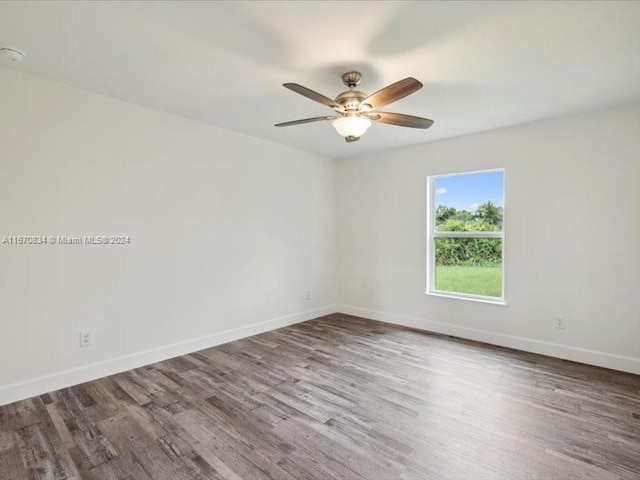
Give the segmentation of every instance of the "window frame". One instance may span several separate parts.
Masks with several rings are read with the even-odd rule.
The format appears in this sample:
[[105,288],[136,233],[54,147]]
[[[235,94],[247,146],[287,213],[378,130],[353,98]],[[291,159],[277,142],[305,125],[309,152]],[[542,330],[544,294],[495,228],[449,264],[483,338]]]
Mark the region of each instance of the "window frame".
[[[504,168],[489,169],[427,176],[426,201],[427,205],[426,252],[426,287],[425,294],[434,296],[474,301],[502,305],[506,305],[505,294],[505,236],[506,214],[506,173]],[[502,202],[503,214],[502,231],[498,232],[437,232],[435,222],[436,200],[435,189],[435,181],[440,178],[487,173],[502,172]],[[436,290],[435,277],[436,264],[435,255],[435,244],[437,238],[493,238],[502,240],[502,264],[502,280],[501,297],[497,297]]]

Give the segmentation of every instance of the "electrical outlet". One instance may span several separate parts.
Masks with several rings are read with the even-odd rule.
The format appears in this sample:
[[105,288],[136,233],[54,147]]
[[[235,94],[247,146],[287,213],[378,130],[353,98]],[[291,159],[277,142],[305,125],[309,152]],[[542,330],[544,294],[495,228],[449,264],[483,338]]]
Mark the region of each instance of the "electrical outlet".
[[80,333],[80,347],[86,347],[91,345],[92,341],[92,337],[89,331],[83,331],[81,332]]
[[305,297],[307,301],[310,301],[312,298],[311,292],[309,289],[306,293],[306,297]]
[[566,327],[566,320],[563,316],[559,315],[557,315],[556,318],[555,328],[558,329],[565,329]]

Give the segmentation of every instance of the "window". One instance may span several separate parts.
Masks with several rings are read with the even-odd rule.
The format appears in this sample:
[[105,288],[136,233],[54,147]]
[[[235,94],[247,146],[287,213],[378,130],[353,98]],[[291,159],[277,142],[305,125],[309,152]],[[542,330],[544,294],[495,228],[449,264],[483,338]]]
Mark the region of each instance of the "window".
[[504,303],[503,253],[504,249],[504,169],[427,177],[427,211],[428,215],[427,230],[427,293],[432,294],[500,303]]

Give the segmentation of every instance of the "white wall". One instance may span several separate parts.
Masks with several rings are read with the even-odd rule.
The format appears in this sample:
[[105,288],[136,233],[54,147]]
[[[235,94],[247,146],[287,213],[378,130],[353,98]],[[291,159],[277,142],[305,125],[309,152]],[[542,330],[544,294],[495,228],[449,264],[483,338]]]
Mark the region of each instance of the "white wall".
[[[335,249],[335,162],[294,149],[5,70],[0,70],[0,235],[129,235],[133,242],[127,246],[0,246],[0,403],[176,354],[220,341],[219,332],[277,318],[259,330],[318,316],[334,301]],[[94,336],[93,347],[79,349],[78,340],[81,329],[88,329]],[[188,343],[166,350],[160,348],[183,341]],[[238,331],[235,336],[258,331],[252,328]],[[313,299],[304,299],[309,289]]]
[[[640,103],[603,111],[488,132],[345,160],[338,163],[338,256],[339,298],[342,311],[369,317],[640,373]],[[506,307],[425,295],[425,179],[429,175],[495,168],[506,168]],[[567,330],[554,330],[555,314],[567,316]]]
[[[640,214],[640,104],[469,136],[345,160],[337,163],[337,205],[335,162],[283,146],[0,69],[0,238],[6,235],[130,235],[132,243],[126,246],[0,246],[0,404],[333,311],[335,267],[338,263],[337,287],[341,311],[640,373]],[[506,307],[425,296],[425,179],[428,175],[506,167]],[[79,330],[92,332],[95,344],[88,348],[78,348]],[[567,316],[567,330],[553,329],[555,314]]]

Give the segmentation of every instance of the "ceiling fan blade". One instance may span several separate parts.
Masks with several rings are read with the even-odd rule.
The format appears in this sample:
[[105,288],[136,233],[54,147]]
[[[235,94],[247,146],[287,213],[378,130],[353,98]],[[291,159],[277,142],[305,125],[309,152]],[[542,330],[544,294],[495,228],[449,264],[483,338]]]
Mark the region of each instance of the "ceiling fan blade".
[[408,77],[381,89],[363,100],[362,104],[369,104],[373,110],[384,106],[401,99],[415,92],[424,86],[423,84],[414,78]]
[[354,142],[359,140],[360,138],[361,137],[351,136],[347,136],[346,138],[345,136],[345,141],[348,143]]
[[336,116],[323,116],[321,117],[316,117],[287,122],[275,124],[276,127],[284,127],[314,122],[328,120],[332,120],[336,118]]
[[426,118],[419,117],[403,114],[384,112],[374,112],[370,117],[371,120],[381,123],[413,128],[426,129],[433,125],[434,121]]
[[325,96],[307,88],[295,83],[286,83],[282,85],[288,89],[294,92],[304,96],[312,100],[332,108],[341,108],[341,106],[332,99]]

